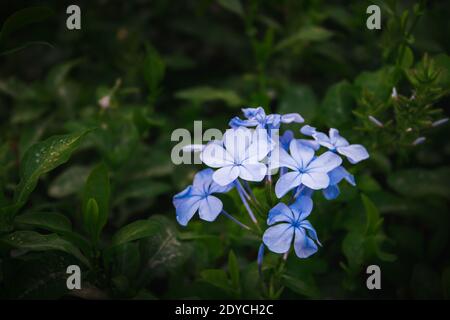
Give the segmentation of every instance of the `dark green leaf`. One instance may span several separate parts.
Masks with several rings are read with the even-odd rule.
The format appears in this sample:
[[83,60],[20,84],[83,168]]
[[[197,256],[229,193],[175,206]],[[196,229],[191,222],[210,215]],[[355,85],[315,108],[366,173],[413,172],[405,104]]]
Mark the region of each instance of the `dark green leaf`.
[[0,237],[0,241],[13,247],[19,249],[27,250],[32,251],[48,251],[53,250],[62,251],[72,255],[89,267],[90,264],[86,257],[80,252],[78,248],[71,243],[61,238],[56,234],[43,235],[33,231],[16,231],[16,232]]
[[107,222],[109,214],[110,186],[108,169],[105,164],[101,163],[93,169],[86,182],[83,192],[83,217],[86,229],[90,230],[92,238],[97,239],[100,235],[101,231]]
[[21,180],[16,190],[14,199],[17,207],[17,209],[23,206],[27,200],[30,194],[36,186],[40,176],[50,171],[69,160],[70,156],[77,148],[80,144],[82,139],[89,131],[83,131],[75,133],[51,137],[30,147],[24,155],[21,165]]
[[62,214],[54,213],[36,212],[38,213],[30,213],[19,215],[15,217],[15,222],[19,224],[43,229],[55,232],[63,232],[72,230],[72,226],[70,220]]

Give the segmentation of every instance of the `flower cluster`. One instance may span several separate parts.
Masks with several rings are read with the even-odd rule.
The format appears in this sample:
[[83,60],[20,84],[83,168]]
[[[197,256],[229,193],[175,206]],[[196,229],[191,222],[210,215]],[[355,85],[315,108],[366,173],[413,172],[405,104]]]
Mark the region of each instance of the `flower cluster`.
[[260,264],[266,246],[273,253],[288,254],[292,245],[298,258],[306,258],[315,253],[320,245],[317,234],[310,222],[306,219],[313,210],[312,193],[320,189],[327,200],[337,198],[340,192],[339,185],[343,179],[354,186],[356,180],[343,166],[343,158],[353,165],[369,157],[363,145],[351,144],[334,128],[330,129],[328,135],[308,125],[304,125],[300,131],[306,138],[296,139],[293,131],[288,130],[279,138],[279,131],[281,124],[296,123],[303,123],[304,119],[298,114],[266,114],[262,107],[243,109],[245,120],[235,116],[229,123],[231,128],[226,131],[222,140],[214,140],[203,146],[189,149],[200,151],[200,159],[208,168],[197,173],[191,186],[174,196],[173,201],[176,211],[177,221],[185,227],[197,211],[201,220],[214,221],[221,213],[246,229],[253,230],[225,211],[222,202],[213,194],[226,193],[235,188],[257,230],[261,228],[254,210],[260,208],[259,203],[252,191],[249,182],[258,182],[265,181],[269,184],[273,183],[276,175],[280,176],[275,184],[275,193],[280,202],[262,216],[267,217],[267,227],[262,233],[262,244],[259,250],[258,260]]

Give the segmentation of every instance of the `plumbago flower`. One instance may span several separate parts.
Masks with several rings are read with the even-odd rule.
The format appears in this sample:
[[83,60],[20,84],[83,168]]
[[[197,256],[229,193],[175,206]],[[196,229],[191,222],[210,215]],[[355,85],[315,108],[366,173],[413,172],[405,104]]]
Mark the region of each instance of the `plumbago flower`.
[[325,147],[334,152],[336,152],[344,156],[348,159],[350,163],[355,164],[363,160],[367,159],[369,155],[366,149],[362,145],[356,144],[351,144],[344,138],[340,135],[338,129],[330,128],[328,137],[325,133],[319,132],[313,127],[306,125],[300,130],[303,134],[312,136],[320,145]]
[[316,252],[318,248],[316,244],[320,244],[315,230],[309,221],[305,220],[312,211],[313,205],[311,198],[302,196],[298,198],[295,203],[289,206],[283,203],[279,203],[269,211],[267,223],[270,226],[265,232],[263,236],[263,242],[272,252],[279,253],[284,253],[288,252],[293,242],[294,245],[294,251],[299,258],[307,258]]
[[260,130],[253,131],[247,128],[239,128],[235,129],[228,129],[224,135],[223,140],[223,145],[215,143],[210,143],[205,147],[200,155],[200,159],[208,166],[214,168],[219,168],[213,173],[213,178],[216,183],[223,186],[232,183],[239,177],[244,180],[251,181],[259,181],[263,180],[267,173],[267,168],[265,164],[259,161],[264,159],[272,148],[272,146],[265,132]]
[[234,128],[241,127],[253,127],[269,129],[276,129],[280,128],[281,123],[289,124],[294,122],[299,123],[303,123],[304,119],[297,113],[292,113],[283,115],[275,114],[271,114],[267,115],[262,107],[256,108],[242,108],[244,115],[247,119],[243,120],[238,117],[234,117],[229,123],[230,127]]
[[216,197],[211,194],[216,193],[226,193],[234,187],[231,184],[224,186],[219,185],[213,181],[212,177],[213,173],[213,169],[206,169],[197,173],[194,178],[193,185],[189,186],[173,197],[173,203],[176,209],[176,216],[177,220],[181,225],[186,226],[196,212],[199,211],[199,215],[202,220],[213,222],[222,211],[223,206],[222,202]]
[[315,190],[323,189],[329,186],[330,180],[327,173],[336,168],[342,163],[342,159],[332,152],[328,151],[317,157],[314,156],[315,150],[294,139],[290,143],[290,156],[284,149],[280,148],[270,163],[271,170],[281,167],[286,167],[293,170],[282,175],[276,184],[275,188],[275,192],[278,198],[282,197],[289,191],[301,185],[304,185],[309,188]]
[[[351,164],[355,164],[369,157],[367,150],[360,144],[351,144],[339,134],[338,129],[330,128],[328,136],[308,125],[302,127],[301,132],[313,139],[296,139],[293,131],[287,129],[280,138],[278,132],[282,124],[305,122],[302,117],[295,113],[283,115],[277,114],[267,114],[262,107],[241,109],[246,119],[234,118],[229,123],[231,129],[226,130],[222,140],[214,140],[204,145],[193,145],[186,147],[185,151],[200,151],[200,158],[204,164],[211,168],[200,171],[195,177],[193,184],[173,197],[178,222],[185,227],[198,210],[200,219],[213,222],[221,213],[246,229],[250,229],[261,236],[262,242],[258,249],[257,262],[261,274],[265,247],[275,253],[283,253],[285,259],[293,244],[295,254],[300,258],[307,258],[316,252],[320,243],[315,230],[306,218],[311,214],[313,206],[312,196],[315,191],[321,190],[326,200],[336,199],[340,192],[339,184],[345,179],[352,186],[356,185],[355,179],[344,166],[341,156],[346,157]],[[254,225],[252,228],[243,224],[225,211],[222,202],[214,194],[227,192],[232,189],[236,190]],[[275,193],[279,200],[291,191],[290,206],[280,201],[267,213],[253,193],[249,183],[263,182],[268,192],[272,192],[271,184],[275,182]],[[267,217],[267,227],[262,226],[254,213],[254,209],[260,216]],[[279,171],[278,180],[273,179]],[[325,148],[323,153],[321,147]]]

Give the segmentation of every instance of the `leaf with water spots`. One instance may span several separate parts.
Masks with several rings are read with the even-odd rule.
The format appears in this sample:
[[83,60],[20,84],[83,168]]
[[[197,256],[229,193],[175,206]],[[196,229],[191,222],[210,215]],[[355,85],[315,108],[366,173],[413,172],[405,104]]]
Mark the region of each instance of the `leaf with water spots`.
[[61,238],[56,234],[43,235],[37,232],[31,231],[16,231],[16,232],[0,237],[0,242],[11,246],[15,248],[31,251],[49,251],[53,250],[65,252],[75,257],[87,266],[91,266],[86,257],[82,254],[78,248],[68,241]]
[[21,179],[14,196],[16,211],[25,204],[29,196],[36,186],[40,177],[44,174],[54,169],[60,165],[68,161],[71,155],[79,146],[83,137],[91,130],[86,130],[64,135],[52,136],[46,140],[33,145],[26,152],[21,162]]

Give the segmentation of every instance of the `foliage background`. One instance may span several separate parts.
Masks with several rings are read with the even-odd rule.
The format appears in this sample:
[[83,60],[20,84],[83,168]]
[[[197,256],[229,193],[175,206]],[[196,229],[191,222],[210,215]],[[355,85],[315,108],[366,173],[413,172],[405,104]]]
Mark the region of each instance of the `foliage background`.
[[[382,7],[382,30],[368,30],[365,26],[369,1],[282,0],[274,1],[205,0],[201,1],[117,1],[100,0],[79,3],[82,13],[82,30],[70,31],[65,28],[65,1],[1,1],[0,136],[0,296],[4,298],[134,298],[138,299],[195,298],[331,298],[336,299],[359,298],[450,298],[449,199],[449,124],[433,127],[432,122],[445,117],[450,83],[449,32],[450,5],[445,1],[373,1]],[[315,196],[315,210],[311,218],[324,247],[306,261],[291,255],[280,273],[277,255],[267,254],[264,261],[264,283],[258,276],[256,257],[260,240],[241,231],[222,216],[213,224],[192,221],[187,229],[176,226],[171,197],[190,183],[199,166],[173,165],[170,159],[172,130],[181,127],[193,131],[193,120],[203,120],[203,128],[226,129],[229,118],[240,113],[240,107],[264,105],[267,112],[300,112],[308,123],[324,130],[336,126],[351,142],[365,144],[372,158],[354,168],[358,187],[343,185],[341,197],[331,202]],[[67,265],[80,264],[83,272],[83,291],[66,292]],[[379,264],[382,271],[382,291],[366,290],[366,266]],[[244,219],[244,212],[234,193],[223,198],[228,211]],[[368,119],[370,114],[384,123],[381,128]],[[39,4],[11,19],[13,12]],[[426,136],[425,144],[413,145],[415,139]],[[395,85],[399,97],[390,97]],[[264,200],[264,189],[256,195]]]

